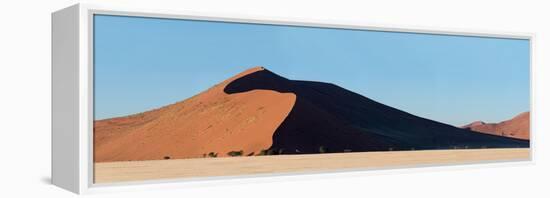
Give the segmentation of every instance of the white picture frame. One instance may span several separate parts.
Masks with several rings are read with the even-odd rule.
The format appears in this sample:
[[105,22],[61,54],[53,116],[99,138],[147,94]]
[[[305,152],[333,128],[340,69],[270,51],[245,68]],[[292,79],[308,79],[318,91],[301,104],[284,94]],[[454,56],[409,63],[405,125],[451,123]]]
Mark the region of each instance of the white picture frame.
[[[320,27],[417,33],[501,38],[526,39],[530,41],[531,47],[530,51],[531,67],[533,58],[532,48],[534,40],[534,35],[529,33],[507,33],[487,31],[434,28],[401,27],[385,25],[358,24],[335,21],[323,21],[307,19],[291,19],[279,17],[264,17],[229,14],[201,13],[176,11],[118,8],[107,6],[83,4],[77,4],[53,13],[52,18],[52,184],[78,194],[103,191],[138,188],[144,188],[144,185],[124,185],[94,184],[93,179],[94,172],[93,159],[93,52],[93,14],[102,14],[180,19],[188,19],[267,24]],[[149,187],[177,187],[190,183],[187,181],[215,181],[225,178],[250,178],[250,174],[246,176],[214,177],[208,177],[197,179],[176,179],[121,183],[125,184],[149,184]],[[533,163],[533,144],[535,129],[531,120],[531,145],[528,160],[510,161],[519,164],[528,164]],[[531,112],[534,117],[535,112],[532,107],[534,102],[533,87],[531,83]],[[278,173],[274,174],[259,174],[263,176],[284,175],[294,175],[300,173]],[[369,170],[367,169],[352,169],[356,170]]]

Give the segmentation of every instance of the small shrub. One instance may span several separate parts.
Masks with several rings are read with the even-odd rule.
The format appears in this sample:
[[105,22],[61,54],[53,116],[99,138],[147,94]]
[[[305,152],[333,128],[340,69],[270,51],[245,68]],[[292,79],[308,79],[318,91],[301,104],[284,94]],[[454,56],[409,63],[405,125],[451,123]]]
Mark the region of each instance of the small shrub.
[[278,149],[278,150],[271,148],[269,149],[264,149],[260,151],[257,155],[259,156],[266,155],[275,155],[279,154],[280,151],[282,154],[283,149]]
[[277,154],[280,154],[278,155],[283,154],[284,150],[285,149],[281,148],[279,150],[278,148]]
[[226,154],[233,157],[238,156],[242,156],[243,154],[243,150],[239,150],[241,151],[231,151]]
[[218,153],[211,152],[209,153],[208,154],[209,157],[215,157],[213,158],[217,157]]
[[165,160],[170,159],[172,158],[169,156],[164,156],[164,158]]
[[263,149],[258,153],[258,157],[259,156],[267,155],[268,151],[268,149]]
[[319,153],[326,153],[327,151],[327,150],[324,146],[320,146],[319,149]]

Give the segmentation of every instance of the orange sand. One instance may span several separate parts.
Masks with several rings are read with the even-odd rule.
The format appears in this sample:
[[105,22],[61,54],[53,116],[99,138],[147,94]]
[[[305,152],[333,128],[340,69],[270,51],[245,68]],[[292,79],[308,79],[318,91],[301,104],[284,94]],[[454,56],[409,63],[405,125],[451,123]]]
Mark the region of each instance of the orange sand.
[[291,93],[281,93],[270,90],[255,90],[230,95],[223,92],[226,85],[232,81],[250,73],[263,70],[263,67],[255,67],[239,74],[195,96],[183,101],[154,110],[129,116],[96,121],[94,128],[94,162],[101,162],[136,160],[158,160],[167,157],[171,159],[200,157],[211,152],[218,153],[218,157],[226,156],[228,152],[243,150],[243,155],[256,154],[272,145],[272,135],[291,110],[296,99],[295,95]]

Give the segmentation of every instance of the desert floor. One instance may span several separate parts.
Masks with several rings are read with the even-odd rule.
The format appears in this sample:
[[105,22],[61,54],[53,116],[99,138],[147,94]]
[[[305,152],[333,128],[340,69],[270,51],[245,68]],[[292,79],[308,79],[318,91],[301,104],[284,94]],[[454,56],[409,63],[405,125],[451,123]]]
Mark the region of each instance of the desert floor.
[[522,148],[514,149],[482,149],[448,150],[401,151],[343,153],[325,154],[291,155],[266,156],[205,158],[161,160],[141,161],[109,162],[94,163],[95,184],[152,180],[222,176],[229,176],[259,174],[288,173],[298,173],[324,171],[333,171],[367,169],[393,168],[419,166],[478,163],[487,162],[530,160],[530,149]]

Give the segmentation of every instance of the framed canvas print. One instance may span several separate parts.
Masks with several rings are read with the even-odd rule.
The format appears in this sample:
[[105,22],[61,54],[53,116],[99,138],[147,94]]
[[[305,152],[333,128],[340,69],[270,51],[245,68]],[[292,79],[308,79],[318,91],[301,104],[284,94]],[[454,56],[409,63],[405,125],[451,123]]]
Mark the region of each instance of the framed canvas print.
[[507,34],[483,32],[414,29],[394,27],[375,27],[358,24],[331,24],[320,21],[299,21],[263,18],[107,8],[87,5],[76,5],[53,13],[52,60],[53,107],[52,136],[52,179],[54,184],[74,192],[81,193],[112,185],[169,181],[180,182],[201,179],[222,179],[227,177],[307,173],[520,161],[531,161],[532,130],[530,126],[531,98],[530,72],[532,36],[527,34]]

